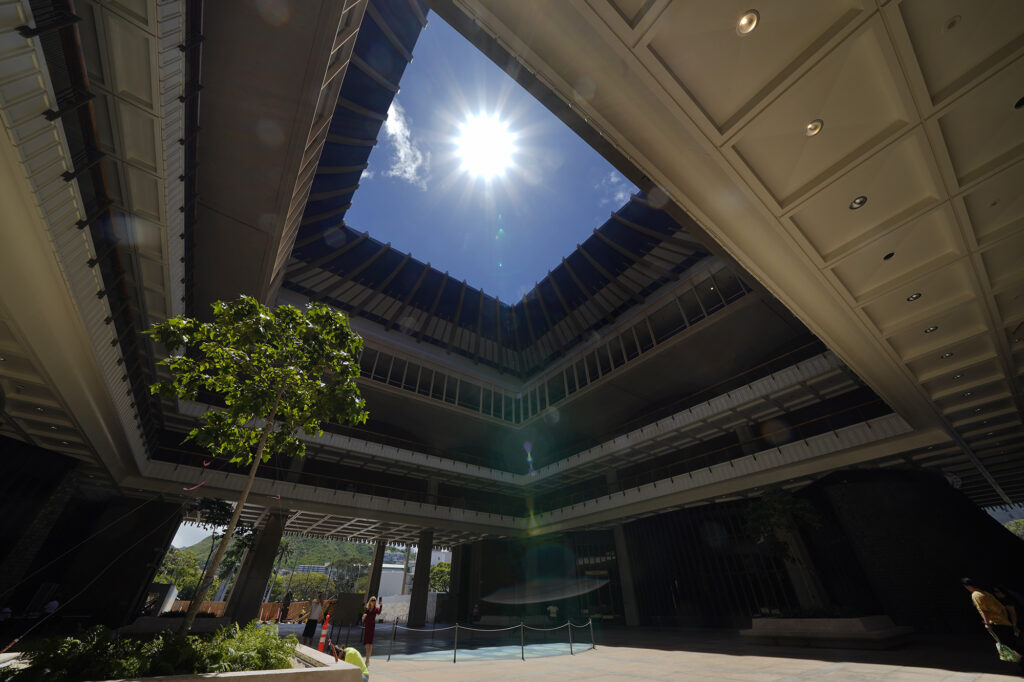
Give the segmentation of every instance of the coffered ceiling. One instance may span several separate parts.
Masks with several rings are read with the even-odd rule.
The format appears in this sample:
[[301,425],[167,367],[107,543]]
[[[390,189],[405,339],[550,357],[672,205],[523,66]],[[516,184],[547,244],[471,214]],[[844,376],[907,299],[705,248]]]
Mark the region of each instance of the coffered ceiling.
[[[985,485],[974,499],[991,504],[1024,500],[1024,467],[1004,463],[1021,455],[1021,378],[1024,368],[1024,203],[1019,190],[1024,184],[1024,6],[1017,2],[895,1],[790,1],[574,0],[562,3],[509,3],[498,0],[461,0],[431,4],[448,19],[462,12],[545,83],[643,171],[917,429],[939,425]],[[1003,437],[998,447],[975,435],[983,421],[999,418]]]

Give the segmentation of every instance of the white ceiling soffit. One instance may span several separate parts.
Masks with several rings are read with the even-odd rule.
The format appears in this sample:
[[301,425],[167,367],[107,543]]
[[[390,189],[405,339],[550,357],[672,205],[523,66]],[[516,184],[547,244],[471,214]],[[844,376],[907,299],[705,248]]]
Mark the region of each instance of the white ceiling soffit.
[[[985,454],[968,434],[990,411],[1013,406],[1015,434],[1021,432],[1021,376],[1024,371],[1024,181],[1024,4],[1012,0],[786,1],[575,0],[557,3],[512,3],[501,0],[456,0],[458,5],[637,164],[915,428],[943,427],[984,473]],[[990,481],[997,502],[1024,499],[1024,473],[1018,468]],[[737,28],[741,17],[753,7],[759,13],[753,30],[743,36]],[[959,390],[953,382],[972,382],[976,387]]]

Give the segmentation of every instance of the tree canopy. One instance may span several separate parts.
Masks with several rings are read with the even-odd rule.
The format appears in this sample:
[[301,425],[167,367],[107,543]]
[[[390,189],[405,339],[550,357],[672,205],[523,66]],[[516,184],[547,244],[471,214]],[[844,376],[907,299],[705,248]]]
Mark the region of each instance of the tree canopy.
[[[358,360],[362,350],[362,340],[350,327],[346,315],[324,304],[309,304],[305,312],[286,304],[272,310],[247,295],[237,301],[213,303],[214,322],[204,322],[183,316],[152,326],[149,334],[172,354],[159,362],[169,368],[174,380],[155,384],[153,390],[164,396],[195,400],[205,391],[217,395],[223,403],[223,409],[211,410],[187,436],[216,456],[224,456],[237,463],[250,464],[258,449],[265,462],[272,454],[303,455],[306,447],[297,434],[321,435],[323,422],[358,424],[366,422],[365,403],[355,382],[360,372]],[[258,447],[264,433],[267,439],[263,448]],[[269,432],[263,427],[274,422]]]
[[429,579],[429,591],[436,592],[448,592],[450,589],[451,567],[451,563],[442,561],[431,567]]

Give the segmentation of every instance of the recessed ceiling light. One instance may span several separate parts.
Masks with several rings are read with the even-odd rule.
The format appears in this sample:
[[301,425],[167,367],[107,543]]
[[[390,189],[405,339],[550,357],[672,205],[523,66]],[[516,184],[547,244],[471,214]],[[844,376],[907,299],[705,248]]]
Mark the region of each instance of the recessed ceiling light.
[[742,36],[747,35],[753,31],[757,25],[759,20],[759,13],[755,10],[751,9],[744,13],[737,22],[736,27],[737,33]]
[[994,432],[990,432],[992,431],[986,433],[987,436],[991,436],[994,435]]
[[954,380],[958,380],[962,378],[963,376],[963,374],[955,374],[957,375],[953,375],[952,379]]
[[1016,101],[1014,105],[1014,109],[1017,110],[1024,108],[1024,97],[1022,97]]
[[815,136],[820,133],[823,127],[823,123],[822,119],[814,119],[807,124],[805,128],[805,137],[811,137]]
[[908,296],[906,300],[909,302],[913,302],[916,301],[921,298],[922,294],[919,292]]
[[849,206],[850,210],[855,210],[860,208],[867,203],[867,196],[861,195],[852,200]]
[[974,412],[977,413],[978,413],[982,412],[982,408],[975,408]]
[[947,359],[951,358],[954,354],[953,352],[947,352],[941,355],[939,359]]
[[938,327],[939,326],[932,325],[934,326],[930,326],[924,330],[924,333],[927,334],[934,333],[932,332],[937,331]]
[[999,199],[997,198],[995,199],[994,199],[989,203],[989,207],[996,207],[999,203]]
[[52,425],[48,428],[53,431],[57,431],[58,429],[58,427],[54,425]]
[[66,446],[70,444],[68,441],[61,441],[61,445],[62,445]]
[[40,407],[35,407],[36,411],[41,413],[44,412],[44,408]]
[[954,15],[948,18],[944,24],[944,32],[952,30],[957,27],[960,22],[962,18],[961,15]]
[[964,398],[969,397],[974,394],[970,391],[967,391],[962,394]]
[[894,257],[894,252],[889,252],[883,256],[883,260],[889,260]]
[[714,286],[712,286],[710,287],[709,288],[710,291],[714,291]]

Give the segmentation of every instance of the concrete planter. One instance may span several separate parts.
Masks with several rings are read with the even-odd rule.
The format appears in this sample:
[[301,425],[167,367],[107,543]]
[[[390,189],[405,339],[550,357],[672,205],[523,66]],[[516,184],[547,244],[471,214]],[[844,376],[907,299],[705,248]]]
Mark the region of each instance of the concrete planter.
[[[183,682],[195,680],[226,680],[236,682],[361,682],[362,676],[360,669],[343,661],[335,662],[333,656],[327,655],[304,645],[299,645],[296,650],[296,657],[305,664],[313,667],[289,669],[184,675],[161,676],[141,678],[133,678],[129,680],[110,680],[106,682]],[[15,658],[21,654],[12,654]]]
[[850,618],[754,618],[751,629],[739,631],[741,636],[767,644],[836,648],[880,649],[893,647],[905,642],[913,631],[910,627],[896,626],[887,615]]

